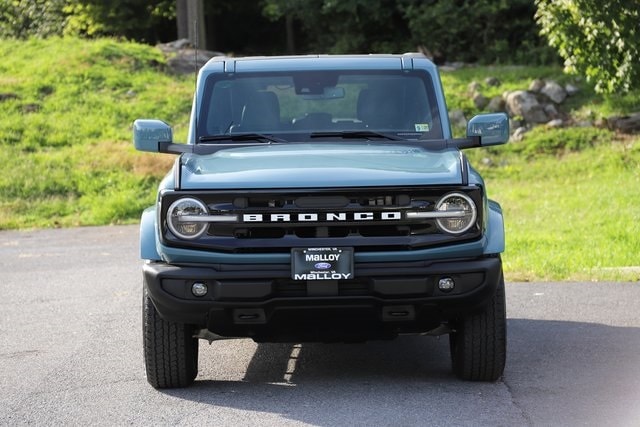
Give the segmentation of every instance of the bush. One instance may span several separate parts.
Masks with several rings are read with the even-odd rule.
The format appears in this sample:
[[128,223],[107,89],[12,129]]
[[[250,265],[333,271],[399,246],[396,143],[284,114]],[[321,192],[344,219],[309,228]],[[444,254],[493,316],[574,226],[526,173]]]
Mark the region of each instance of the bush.
[[640,20],[640,9],[637,1],[615,0],[567,0],[563,1],[545,0],[535,0],[538,7],[536,19],[542,27],[542,32],[547,38],[550,45],[556,48],[565,61],[565,70],[569,73],[582,74],[595,85],[595,90],[600,93],[626,92],[640,86],[640,32],[637,25]]

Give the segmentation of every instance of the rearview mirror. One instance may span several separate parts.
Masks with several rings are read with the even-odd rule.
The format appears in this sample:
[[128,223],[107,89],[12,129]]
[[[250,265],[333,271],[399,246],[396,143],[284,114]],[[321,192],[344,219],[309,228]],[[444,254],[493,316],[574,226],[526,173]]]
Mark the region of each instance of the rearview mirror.
[[152,119],[139,119],[134,121],[133,126],[133,133],[134,145],[137,150],[149,152],[160,152],[160,142],[169,143],[173,143],[172,129],[168,124],[160,120]]
[[342,87],[325,87],[322,93],[318,94],[304,94],[302,99],[309,100],[315,100],[336,99],[345,98],[345,89]]
[[507,142],[509,138],[509,120],[507,114],[503,113],[491,113],[489,114],[482,114],[474,116],[468,123],[467,128],[467,137],[477,136],[481,137],[481,146],[501,145]]

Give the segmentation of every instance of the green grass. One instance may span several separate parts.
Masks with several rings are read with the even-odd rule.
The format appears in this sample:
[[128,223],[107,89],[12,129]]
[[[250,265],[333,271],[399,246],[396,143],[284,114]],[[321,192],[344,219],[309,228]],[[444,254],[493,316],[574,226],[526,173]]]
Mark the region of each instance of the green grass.
[[[156,185],[172,164],[174,156],[136,153],[131,144],[131,123],[137,118],[160,118],[173,125],[177,140],[185,140],[194,78],[168,75],[162,55],[153,47],[107,39],[100,40],[52,39],[21,41],[3,40],[0,46],[0,94],[16,95],[0,102],[0,229],[131,223],[137,222],[142,209],[153,203]],[[640,212],[640,138],[621,137],[603,129],[575,128],[548,130],[541,126],[520,141],[489,149],[467,150],[467,154],[486,179],[490,196],[502,204],[506,219],[507,249],[503,257],[507,280],[640,280],[640,264]],[[467,84],[493,76],[502,82],[499,87],[482,87],[487,98],[509,90],[526,89],[533,78],[551,78],[580,85],[582,91],[564,104],[565,111],[581,118],[595,119],[640,110],[640,93],[611,97],[598,96],[574,78],[562,75],[558,67],[472,67],[442,74],[450,109],[463,109],[468,117],[477,113],[467,93]]]
[[[507,279],[520,281],[537,280],[640,280],[640,182],[640,139],[617,140],[605,131],[596,132],[591,129],[573,129],[579,134],[570,139],[567,130],[535,131],[521,142],[504,147],[483,151],[467,152],[485,178],[490,196],[500,202],[504,210],[507,248],[503,257]],[[567,149],[549,153],[549,141],[558,138],[583,142],[578,151]]]
[[0,160],[4,170],[0,177],[0,229],[80,225],[133,222],[143,207],[153,203],[153,189],[173,160],[156,156],[151,158],[135,152],[130,143],[132,120],[141,117],[159,117],[171,122],[178,136],[184,138],[194,79],[171,76],[163,72],[165,59],[157,49],[148,46],[106,39],[91,41],[72,39],[34,40],[28,42],[5,40],[0,44],[0,92],[17,97],[0,102],[3,114],[0,120]]

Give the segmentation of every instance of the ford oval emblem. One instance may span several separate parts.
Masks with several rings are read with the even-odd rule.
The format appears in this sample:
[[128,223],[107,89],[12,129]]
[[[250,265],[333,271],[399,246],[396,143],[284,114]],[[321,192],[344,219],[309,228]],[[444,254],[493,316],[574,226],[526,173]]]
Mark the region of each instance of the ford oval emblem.
[[314,265],[316,269],[322,270],[326,270],[331,268],[333,266],[329,263],[323,262],[319,262]]

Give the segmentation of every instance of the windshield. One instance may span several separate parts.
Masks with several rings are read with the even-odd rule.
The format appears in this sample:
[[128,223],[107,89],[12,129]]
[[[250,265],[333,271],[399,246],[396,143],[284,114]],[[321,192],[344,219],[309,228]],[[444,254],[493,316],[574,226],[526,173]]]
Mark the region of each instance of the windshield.
[[423,71],[380,71],[364,70],[360,71],[319,71],[281,73],[218,74],[210,75],[205,86],[204,101],[198,121],[198,138],[225,134],[254,133],[275,135],[286,140],[306,140],[312,138],[312,133],[327,132],[327,138],[335,131],[335,138],[353,131],[365,138],[373,133],[387,134],[405,139],[434,139],[443,138],[433,87],[429,74]]

